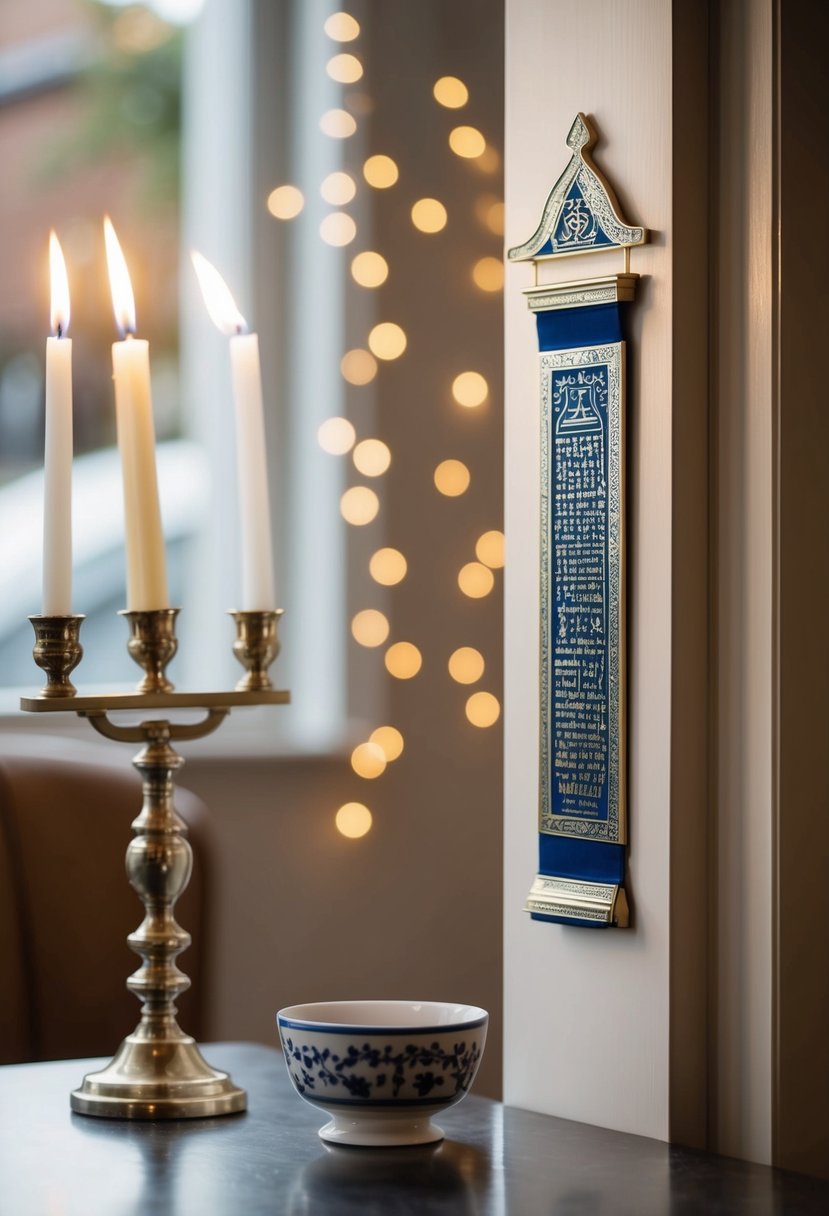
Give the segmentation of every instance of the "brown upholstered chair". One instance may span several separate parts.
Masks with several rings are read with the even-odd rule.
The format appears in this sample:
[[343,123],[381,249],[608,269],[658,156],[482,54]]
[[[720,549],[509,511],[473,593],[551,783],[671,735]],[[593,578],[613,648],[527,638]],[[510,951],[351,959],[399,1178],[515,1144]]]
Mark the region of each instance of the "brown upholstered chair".
[[[69,758],[55,758],[47,739],[0,737],[0,1064],[37,1060],[111,1055],[139,1020],[140,1004],[125,988],[125,980],[141,963],[124,939],[143,919],[143,906],[125,877],[124,854],[132,835],[130,825],[141,807],[141,780],[129,763],[129,752],[120,754],[121,765]],[[180,958],[181,969],[194,981],[179,1003],[181,1028],[199,1038],[203,1031],[205,929],[206,816],[202,802],[185,790],[177,790],[176,805],[189,827],[195,858],[192,880],[176,907],[177,920],[193,937],[193,944]]]

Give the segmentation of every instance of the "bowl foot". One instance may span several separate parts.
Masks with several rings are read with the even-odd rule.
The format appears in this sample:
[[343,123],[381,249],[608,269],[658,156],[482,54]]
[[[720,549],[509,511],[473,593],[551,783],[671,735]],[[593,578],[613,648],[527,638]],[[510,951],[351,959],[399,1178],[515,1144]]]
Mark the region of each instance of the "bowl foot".
[[319,1132],[320,1139],[334,1144],[370,1147],[389,1147],[435,1143],[445,1138],[442,1129],[432,1122],[428,1115],[385,1110],[354,1113],[337,1112]]

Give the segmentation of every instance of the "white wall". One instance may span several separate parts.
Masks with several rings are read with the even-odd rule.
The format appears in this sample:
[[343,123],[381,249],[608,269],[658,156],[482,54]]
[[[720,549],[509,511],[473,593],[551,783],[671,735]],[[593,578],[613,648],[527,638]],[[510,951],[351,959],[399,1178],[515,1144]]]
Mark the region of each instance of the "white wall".
[[[668,1137],[668,929],[671,541],[671,6],[668,0],[631,0],[623,5],[587,0],[576,11],[563,0],[507,0],[506,184],[508,246],[520,243],[535,229],[546,196],[569,155],[563,142],[577,110],[593,115],[601,136],[595,159],[618,189],[629,220],[651,229],[651,245],[633,252],[631,268],[645,276],[633,314],[628,425],[630,483],[629,522],[630,849],[628,886],[632,897],[633,929],[591,932],[532,921],[521,908],[537,867],[538,677],[538,396],[536,331],[521,292],[531,273],[527,265],[510,268],[506,286],[506,529],[509,558],[506,583],[505,958],[505,1101],[510,1104],[663,1139]],[[554,273],[576,279],[598,272],[589,258],[559,263]]]

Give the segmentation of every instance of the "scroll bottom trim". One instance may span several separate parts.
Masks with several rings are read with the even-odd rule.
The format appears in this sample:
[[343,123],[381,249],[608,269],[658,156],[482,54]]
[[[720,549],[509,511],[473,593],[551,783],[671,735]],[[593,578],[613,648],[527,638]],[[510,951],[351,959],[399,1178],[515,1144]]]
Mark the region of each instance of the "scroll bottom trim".
[[629,910],[624,887],[620,884],[595,883],[538,874],[526,899],[525,909],[535,919],[543,919],[557,923],[585,925],[600,928],[613,926],[625,929],[629,924]]

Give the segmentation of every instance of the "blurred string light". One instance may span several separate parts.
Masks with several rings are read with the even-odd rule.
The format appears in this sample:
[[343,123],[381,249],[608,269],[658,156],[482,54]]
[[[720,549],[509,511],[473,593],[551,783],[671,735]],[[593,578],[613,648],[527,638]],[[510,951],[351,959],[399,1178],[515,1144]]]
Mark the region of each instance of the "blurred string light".
[[406,558],[399,550],[389,547],[378,549],[371,557],[369,563],[369,572],[374,581],[384,586],[396,585],[405,578],[408,566]]
[[320,447],[331,455],[342,455],[346,453],[354,446],[356,435],[355,429],[351,422],[341,417],[332,417],[321,424],[317,432],[317,436]]
[[382,645],[388,637],[390,628],[388,620],[383,613],[375,609],[365,609],[355,614],[352,619],[351,626],[352,635],[358,644],[370,648]]
[[454,459],[446,459],[436,467],[434,474],[434,483],[439,492],[445,496],[454,497],[461,495],[466,491],[470,483],[470,474],[466,465],[461,461]]
[[482,404],[488,397],[488,384],[484,376],[474,371],[466,371],[455,377],[452,386],[452,395],[458,404],[467,408],[474,408]]
[[413,225],[420,231],[430,234],[440,232],[447,224],[447,212],[445,207],[440,201],[433,198],[422,198],[414,203],[411,209],[411,217]]
[[363,174],[367,183],[375,189],[385,189],[394,185],[399,177],[399,171],[396,163],[391,157],[381,154],[377,154],[369,157],[363,165]]
[[352,456],[353,462],[358,471],[366,476],[375,477],[383,475],[389,468],[391,461],[391,453],[389,448],[383,441],[373,438],[361,440],[354,449]]
[[377,742],[366,742],[355,747],[351,755],[351,767],[356,774],[365,779],[374,779],[380,776],[385,770],[387,763],[386,755],[382,747]]
[[333,41],[348,42],[355,40],[360,34],[360,25],[354,17],[345,11],[339,11],[329,16],[324,23],[324,31]]
[[388,277],[389,270],[387,260],[380,254],[373,251],[363,251],[355,256],[351,264],[351,273],[355,282],[361,286],[368,288],[375,288],[381,286]]
[[504,204],[502,199],[492,193],[484,193],[477,198],[475,204],[475,214],[482,226],[495,235],[502,236],[504,231]]
[[459,126],[452,129],[449,135],[449,146],[454,153],[463,159],[475,159],[481,157],[486,149],[486,142],[484,137],[478,129],[470,126]]
[[326,66],[326,72],[333,81],[344,84],[356,83],[363,75],[363,67],[358,58],[352,54],[341,53],[331,57]]
[[505,562],[504,535],[500,530],[491,530],[481,535],[476,543],[475,550],[476,556],[481,563],[493,569],[502,568]]
[[405,332],[398,324],[391,322],[382,322],[373,327],[369,334],[368,343],[371,352],[376,358],[388,361],[396,359],[404,353],[407,345],[407,340]]
[[391,645],[386,652],[384,658],[386,668],[391,675],[399,679],[409,679],[417,675],[422,665],[422,657],[418,648],[413,643],[402,641]]
[[474,265],[472,272],[473,283],[481,290],[487,292],[498,292],[503,289],[504,279],[504,268],[501,260],[491,256],[487,256],[478,260]]
[[475,159],[474,163],[476,168],[485,173],[490,174],[495,173],[498,169],[500,165],[500,156],[494,147],[487,145],[479,157]]
[[451,677],[457,682],[463,684],[475,683],[483,675],[485,668],[484,658],[478,650],[472,647],[460,647],[453,652],[448,661],[448,669]]
[[370,741],[378,745],[383,751],[387,762],[392,762],[400,756],[404,749],[404,739],[402,733],[395,727],[388,725],[377,727],[370,735]]
[[379,500],[375,492],[366,486],[354,486],[344,492],[340,501],[341,514],[346,521],[354,526],[364,526],[374,520],[379,510]]
[[337,211],[325,216],[320,225],[320,235],[327,244],[337,247],[342,247],[352,242],[356,235],[356,224],[353,218],[345,212]]
[[372,828],[372,814],[366,806],[357,802],[349,802],[340,807],[335,816],[335,824],[338,831],[345,837],[354,839],[362,837]]
[[466,716],[470,723],[478,727],[485,728],[493,725],[498,719],[500,715],[500,703],[497,697],[488,692],[481,691],[473,694],[468,698],[465,708]]
[[458,573],[458,584],[463,594],[471,598],[482,598],[489,594],[494,585],[494,577],[491,570],[480,562],[471,562],[464,565]]
[[433,86],[433,96],[438,103],[446,108],[455,109],[464,106],[468,100],[469,94],[467,87],[462,80],[453,76],[445,76],[438,79]]
[[352,201],[356,194],[356,184],[353,178],[347,173],[340,171],[335,171],[326,176],[321,185],[320,192],[323,199],[333,206],[342,206]]
[[362,386],[372,381],[376,377],[378,367],[376,359],[369,351],[361,348],[355,348],[345,353],[341,360],[340,369],[344,379],[349,383],[356,386]]
[[272,190],[267,199],[267,208],[271,215],[278,219],[287,220],[295,218],[302,211],[304,204],[304,197],[302,193],[295,185],[282,185]]
[[354,116],[342,109],[335,108],[325,112],[320,119],[319,125],[322,132],[330,137],[340,139],[348,138],[354,134],[357,128],[357,124]]

